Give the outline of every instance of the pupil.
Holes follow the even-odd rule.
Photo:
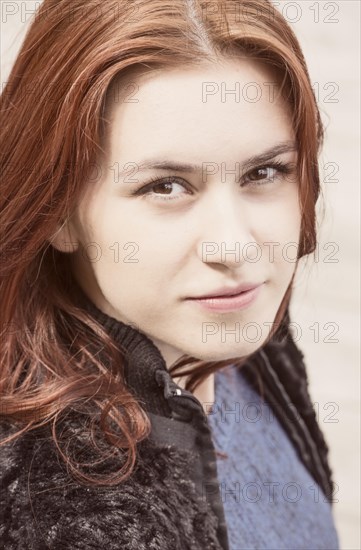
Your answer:
[[[251,179],[255,179],[260,178],[267,176],[267,169],[265,168],[258,168],[254,173],[254,177],[251,177]]]
[[[157,184],[155,187],[155,189],[160,188],[162,190],[167,189],[165,190],[171,191],[171,188],[172,184],[168,182],[164,182],[164,183]]]

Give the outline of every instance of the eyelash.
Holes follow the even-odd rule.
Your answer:
[[[183,185],[184,179],[174,176],[166,176],[168,177],[161,178],[155,177],[150,179],[148,183],[133,194],[138,195],[152,195],[152,189],[157,185],[172,183],[176,183]],[[272,168],[277,170],[279,174],[287,175],[293,172],[293,166],[290,164],[284,163],[280,161],[274,161],[269,163],[255,168],[249,171],[247,175],[262,169],[268,168]],[[173,200],[178,200],[183,194],[178,195],[174,197],[164,196],[154,194],[158,198],[154,200],[168,201]],[[251,187],[256,187],[264,185],[266,184],[264,182],[255,180],[248,185]],[[277,177],[277,175],[272,178],[263,178],[263,179],[272,183]]]

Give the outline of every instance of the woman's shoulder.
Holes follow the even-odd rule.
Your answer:
[[[0,521],[0,539],[8,550],[61,548],[65,550],[101,548],[118,549],[174,548],[181,550],[186,543],[192,548],[201,550],[206,539],[209,548],[218,549],[216,533],[217,523],[215,518],[207,512],[207,505],[199,499],[190,475],[184,474],[190,469],[189,456],[171,446],[160,446],[148,438],[141,442],[138,449],[138,460],[130,477],[123,482],[113,486],[91,486],[77,482],[69,473],[52,440],[45,429],[38,429],[21,435],[11,442],[0,445],[0,478],[1,494]],[[0,438],[2,439],[14,429],[8,422],[0,421]]]

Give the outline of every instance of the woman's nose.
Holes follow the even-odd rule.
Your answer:
[[[204,203],[200,222],[201,232],[198,244],[198,254],[204,263],[221,263],[233,268],[242,265],[246,260],[254,255],[257,244],[251,234],[250,223],[250,215],[240,196],[235,196],[234,192],[228,190],[226,191],[224,186],[222,194],[215,192],[212,198]]]

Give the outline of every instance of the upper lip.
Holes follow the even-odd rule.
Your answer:
[[[191,297],[191,299],[216,298],[222,296],[229,296],[236,295],[242,292],[253,289],[259,286],[264,283],[243,283],[233,287],[222,287],[214,290],[206,294]]]

